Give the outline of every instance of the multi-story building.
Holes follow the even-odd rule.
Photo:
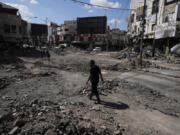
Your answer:
[[[0,2],[0,37],[1,41],[6,42],[11,42],[16,43],[16,42],[21,40],[22,36],[21,31],[22,33],[21,17],[19,13],[18,14],[18,9],[15,8]]]
[[[156,40],[158,44],[157,46],[162,46],[165,44],[170,44],[167,46],[172,46],[177,42],[179,42],[180,32],[180,0],[147,0],[146,6],[145,19],[145,37],[146,41],[151,42],[151,44],[154,39]],[[136,39],[139,34],[140,36],[140,34],[142,30],[142,25],[143,6],[134,6],[136,10],[134,10],[132,5],[134,5],[136,0],[132,0],[131,3],[131,8],[128,27],[128,33],[131,39],[132,38]],[[166,39],[168,40],[163,40]],[[168,41],[170,40],[171,42]]]
[[[109,39],[113,47],[113,48],[117,49],[121,49],[125,48],[126,44],[127,44],[127,40],[128,40],[126,35],[126,31],[122,31],[119,29],[112,29],[111,31],[110,29],[109,36],[110,38]]]
[[[140,35],[141,25],[141,18],[143,11],[144,0],[131,0],[130,7],[131,11],[130,9],[130,13],[128,27],[128,32],[127,34],[131,37],[129,38],[134,38]]]
[[[49,22],[48,27],[48,40],[50,45],[56,44],[56,39],[58,31],[57,33],[57,30],[58,26],[59,28],[58,24],[57,24],[53,22]]]
[[[180,0],[165,0],[164,5],[163,13],[161,15],[161,23],[158,25],[157,26],[155,32],[155,37],[156,39],[167,38],[179,38],[180,36]]]
[[[68,21],[64,21],[64,25],[63,23],[60,27],[57,28],[57,33],[59,37],[59,40],[62,41],[70,41],[74,40],[72,39],[77,32],[77,22],[74,20],[70,20]]]
[[[40,24],[30,23],[30,27],[31,37],[33,41],[33,44],[37,46],[41,45],[41,43],[47,43],[48,41],[48,26],[45,24]]]

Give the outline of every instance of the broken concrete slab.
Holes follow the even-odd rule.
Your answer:
[[[14,127],[8,134],[9,135],[15,135],[18,131],[19,133],[19,129],[20,130],[18,126]]]
[[[43,135],[57,135],[57,133],[50,129]]]

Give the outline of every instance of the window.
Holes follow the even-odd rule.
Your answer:
[[[12,33],[16,33],[17,32],[16,27],[16,25],[12,25],[11,27],[11,31]]]
[[[6,24],[4,26],[4,32],[6,33],[10,33],[10,25]]]
[[[136,20],[138,21],[142,21],[144,12],[145,9],[146,11],[146,7],[143,6],[136,9]]]
[[[152,31],[155,31],[155,28],[156,24],[153,24],[152,27]]]
[[[65,31],[70,31],[67,29],[65,29]]]
[[[22,31],[21,26],[19,26],[19,32],[21,35]]]
[[[166,15],[165,20],[166,23],[169,22],[169,17],[167,16]]]
[[[137,26],[135,24],[134,31],[137,32]]]
[[[144,16],[136,16],[136,21],[142,21],[143,17]]]
[[[180,3],[178,6],[177,17],[177,21],[180,21]]]
[[[134,19],[135,15],[133,13],[130,18],[130,22],[133,23],[134,21]]]
[[[159,0],[155,0],[154,2],[153,0],[152,13],[153,14],[158,13],[159,9]]]

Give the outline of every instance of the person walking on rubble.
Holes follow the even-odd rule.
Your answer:
[[[101,71],[101,69],[96,65],[94,60],[91,60],[90,63],[90,73],[87,81],[86,83],[87,85],[90,80],[91,82],[91,90],[90,99],[91,101],[94,94],[97,98],[97,103],[101,104],[100,103],[101,101],[100,98],[99,93],[97,89],[99,81],[99,76],[100,76],[102,83],[103,81],[103,77]]]

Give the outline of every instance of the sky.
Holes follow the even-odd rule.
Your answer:
[[[107,21],[108,25],[112,28],[120,28],[121,30],[125,30],[127,29],[127,25],[126,18],[127,18],[129,14],[129,10],[117,10],[107,9],[95,7],[90,6],[77,3],[74,2],[70,0],[0,0],[0,2],[2,2],[18,8],[23,19],[27,20],[30,22],[37,23],[54,22],[58,24],[63,24],[65,19],[66,20],[74,20],[78,17],[102,16],[107,16]],[[89,3],[96,5],[98,5],[115,8],[129,8],[130,2],[132,0],[79,0],[81,1]]]

